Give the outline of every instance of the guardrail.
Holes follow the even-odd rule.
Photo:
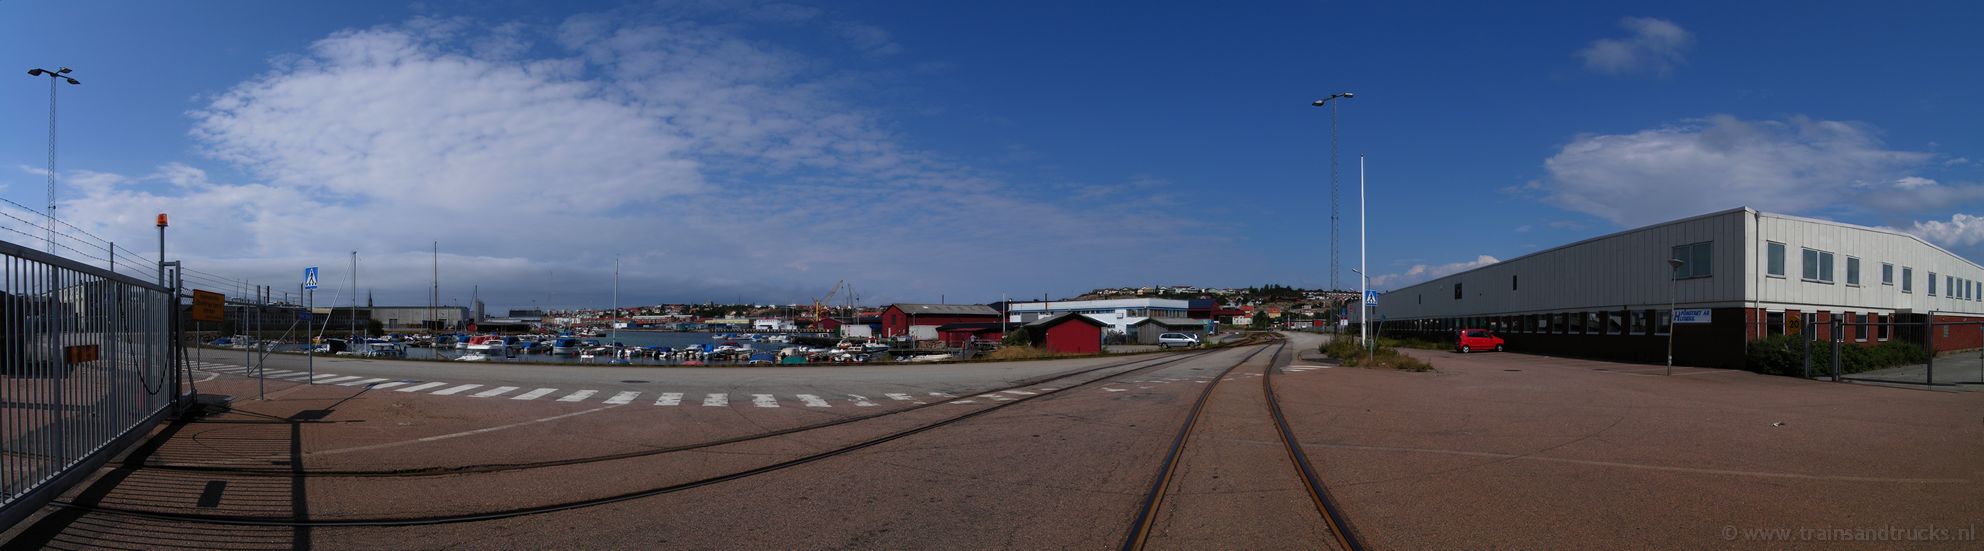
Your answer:
[[[8,528],[80,480],[167,415],[179,399],[180,379],[174,365],[174,323],[178,300],[167,287],[0,240],[0,530]]]

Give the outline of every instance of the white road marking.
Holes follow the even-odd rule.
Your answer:
[[[859,395],[849,395],[850,399],[854,402],[857,407],[874,407],[879,405]]]
[[[575,402],[584,400],[598,393],[598,390],[579,390],[556,400],[560,402]]]
[[[1051,392],[1059,389],[1056,388],[1048,387],[1042,387],[1037,389],[1037,390],[1045,392]]]
[[[799,394],[795,396],[802,401],[806,407],[832,407],[826,400],[822,399],[815,395],[805,394]]]
[[[362,378],[361,376],[343,376],[319,382],[322,384],[331,384],[344,382]]]
[[[510,386],[500,386],[470,396],[478,398],[486,398],[498,396],[517,390],[520,387]]]
[[[327,379],[340,377],[340,375],[332,374],[324,374],[311,377],[312,382],[316,382],[323,381]]]
[[[995,394],[983,394],[977,396],[981,398],[986,398],[990,399],[994,401],[1010,401],[1013,399],[1011,398]]]
[[[888,393],[884,395],[892,400],[903,401],[912,401],[913,399],[910,395],[901,393]]]
[[[422,390],[443,386],[447,384],[443,382],[430,382],[397,389],[396,391],[403,392],[416,392]]]
[[[555,388],[539,388],[529,392],[513,397],[512,400],[523,400],[527,401],[536,399],[559,390]]]
[[[956,401],[949,402],[952,404],[973,404],[977,402],[970,400],[960,400]]]
[[[1101,389],[1109,392],[1124,392],[1129,389],[1111,388],[1105,387]]]
[[[1034,392],[1015,390],[1007,390],[1003,393],[1028,396],[1032,395],[1038,394]]]
[[[662,393],[657,399],[654,405],[659,406],[676,406],[680,404],[684,395],[683,393]]]
[[[702,405],[708,407],[722,407],[728,405],[728,395],[724,393],[710,393],[705,396]]]
[[[221,375],[217,373],[207,373],[204,378],[193,381],[193,382],[198,383],[210,381],[218,378]]]
[[[931,396],[945,398],[957,398],[957,395],[941,392],[929,392],[928,394]]]
[[[370,388],[374,389],[379,389],[381,390],[403,385],[409,384],[409,381],[395,381],[391,382],[388,382],[375,385]]]
[[[753,394],[753,405],[757,407],[768,408],[775,408],[780,407],[773,395],[769,394]]]
[[[453,395],[472,389],[484,386],[480,384],[466,384],[430,393],[434,395]]]
[[[204,367],[201,369],[208,371],[226,373],[232,373],[246,371],[247,367],[237,366],[227,366],[225,367]]]
[[[289,370],[272,370],[268,371],[262,371],[257,374],[267,376],[271,376],[287,374],[294,374],[300,372]]]
[[[616,405],[626,404],[630,403],[642,393],[639,391],[622,391],[604,401],[605,404]]]
[[[389,380],[385,378],[371,378],[369,379],[365,379],[343,383],[339,383],[340,386],[359,386],[382,382]]]

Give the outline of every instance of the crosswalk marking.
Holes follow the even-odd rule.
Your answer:
[[[430,382],[397,389],[398,392],[416,392],[422,390],[443,386],[447,384],[443,382]]]
[[[901,401],[912,401],[913,399],[910,395],[901,393],[888,393],[884,395],[892,400]]]
[[[724,393],[711,393],[706,395],[703,401],[703,406],[710,407],[719,407],[728,405],[728,395]]]
[[[341,376],[335,378],[319,381],[322,384],[331,384],[344,382],[363,378],[360,376]]]
[[[433,392],[432,395],[454,395],[474,388],[478,388],[484,386],[479,384],[465,384]]]
[[[471,395],[471,397],[480,398],[486,398],[498,396],[518,389],[520,387],[510,386],[501,386],[487,390]]]
[[[1028,396],[1034,395],[1038,394],[1034,392],[1015,390],[1005,390],[1004,393],[1019,395],[1023,395]]]
[[[322,382],[327,379],[341,377],[340,375],[332,374],[325,374],[321,375],[318,375],[314,377],[311,377],[312,382]]]
[[[292,370],[266,370],[258,373],[259,375],[266,376],[271,376],[291,374],[300,373]]]
[[[575,402],[584,400],[599,392],[596,390],[579,390],[560,398],[556,401],[563,402]]]
[[[1012,398],[996,394],[982,394],[977,397],[990,399],[994,401],[1000,401],[1000,402],[1013,400]]]
[[[642,393],[638,391],[624,391],[618,393],[604,401],[605,404],[616,405],[626,404],[630,403]]]
[[[395,387],[411,383],[408,381],[394,381],[378,384],[373,386],[370,388],[381,390]]]
[[[973,400],[958,400],[950,402],[952,404],[973,404],[977,402]]]
[[[339,383],[340,386],[360,386],[387,381],[390,379],[382,378],[371,378],[343,383]]]
[[[753,394],[753,405],[757,407],[768,408],[775,408],[780,407],[773,395],[769,394]]]
[[[931,396],[943,398],[957,398],[958,396],[953,394],[942,392],[929,392],[928,394]]]
[[[659,406],[678,406],[681,402],[683,397],[683,393],[662,393],[657,399],[654,405]]]
[[[874,407],[878,405],[863,396],[850,394],[849,397],[857,407]]]
[[[240,372],[248,369],[244,366],[207,366],[201,368],[208,371],[228,373],[233,372]]]
[[[529,392],[513,397],[514,400],[534,400],[559,390],[555,388],[539,388]]]
[[[1049,387],[1042,387],[1037,390],[1045,392],[1051,392],[1059,389],[1058,388]]]
[[[802,401],[806,407],[832,407],[826,400],[822,399],[815,395],[805,394],[799,394],[795,396]]]

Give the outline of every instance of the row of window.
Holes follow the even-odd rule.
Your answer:
[[[1569,335],[1665,335],[1669,333],[1670,319],[1668,310],[1639,310],[1597,311],[1423,319],[1394,322],[1404,325],[1404,330],[1415,331],[1440,332],[1482,328],[1506,334]]]
[[[1879,341],[1889,340],[1892,330],[1893,317],[1889,315],[1847,312],[1837,315],[1843,317],[1843,339],[1852,341],[1865,342],[1872,336]],[[1799,323],[1794,326],[1787,326],[1786,312],[1768,312],[1765,317],[1768,335],[1798,334],[1807,330],[1814,331],[1818,338],[1822,340],[1829,338],[1825,333],[1826,329],[1820,326],[1817,313],[1806,312],[1793,320]]]
[[[1801,280],[1825,284],[1835,284],[1834,274],[1835,256],[1834,252],[1802,247]],[[1976,302],[1984,302],[1984,283],[1944,274],[1939,294],[1948,298]],[[1781,278],[1786,277],[1786,244],[1777,242],[1767,242],[1766,276]],[[1849,255],[1846,259],[1846,286],[1861,286],[1861,259]],[[1913,267],[1901,266],[1900,291],[1904,293],[1913,293]],[[1881,263],[1881,277],[1883,285],[1892,286],[1896,284],[1895,265],[1888,263]],[[1930,271],[1927,276],[1927,296],[1939,296],[1938,274]]]

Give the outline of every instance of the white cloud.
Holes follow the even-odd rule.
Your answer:
[[[1668,20],[1646,17],[1625,17],[1619,24],[1631,33],[1628,37],[1596,40],[1575,54],[1589,70],[1610,74],[1649,74],[1663,76],[1670,74],[1675,67],[1686,63],[1686,53],[1695,42],[1692,33]]]
[[[1967,247],[1984,243],[1984,217],[1961,213],[1957,213],[1947,222],[1937,220],[1919,221],[1903,231],[1920,237],[1931,242],[1947,247]]]
[[[1746,121],[1722,114],[1628,134],[1580,135],[1544,162],[1549,177],[1544,190],[1546,202],[1570,210],[1590,214],[1624,226],[1634,226],[1741,206],[1788,213],[1808,212],[1828,208],[1856,208],[1861,200],[1885,208],[1902,206],[1877,199],[1892,192],[1903,171],[1930,160],[1930,154],[1889,149],[1879,139],[1877,130],[1862,124],[1795,117],[1779,121]]]
[[[73,173],[84,196],[64,199],[62,213],[118,243],[147,243],[153,213],[171,212],[170,253],[197,269],[268,282],[290,282],[301,265],[320,264],[335,281],[351,250],[361,251],[362,286],[379,289],[381,302],[426,301],[430,242],[441,241],[444,300],[476,284],[496,306],[520,306],[546,294],[556,270],[561,304],[604,304],[612,258],[622,256],[626,300],[800,300],[845,277],[870,300],[996,297],[1003,290],[1064,288],[1130,278],[1154,255],[1195,255],[1215,267],[1227,248],[1222,233],[1149,202],[1058,197],[1056,189],[1015,185],[977,169],[903,146],[881,105],[867,105],[866,83],[817,58],[747,36],[748,23],[696,24],[677,17],[639,18],[618,14],[574,16],[555,28],[476,25],[441,19],[334,33],[191,112],[196,149],[242,173],[172,162],[144,175]],[[801,24],[813,15],[785,9],[777,24]],[[553,37],[553,44],[532,44],[532,36]]]
[[[1497,263],[1499,259],[1486,255],[1480,255],[1474,260],[1431,266],[1424,264],[1416,264],[1403,273],[1384,274],[1371,277],[1370,285],[1396,288],[1438,278],[1468,270]]]

